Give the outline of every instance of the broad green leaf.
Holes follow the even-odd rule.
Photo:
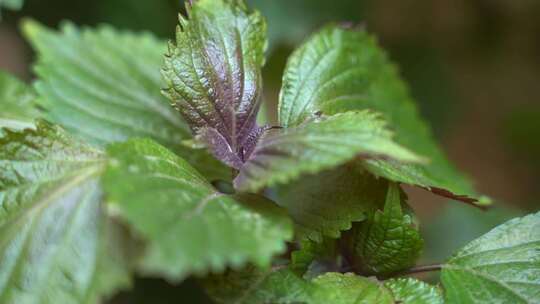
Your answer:
[[[127,271],[129,260],[123,253],[124,247],[113,223],[104,216],[101,207],[102,193],[98,184],[98,179],[104,163],[100,153],[70,138],[62,129],[39,121],[36,130],[27,130],[18,132],[6,130],[5,136],[0,139],[0,203],[2,207],[0,218],[0,303],[99,303],[102,296],[109,295],[118,288],[127,286],[129,282]]]
[[[483,236],[470,243],[456,253],[443,267],[441,278],[445,291],[447,303],[540,303],[540,212],[511,220],[495,228]]]
[[[264,187],[286,182],[297,178],[303,173],[313,173],[341,165],[358,156],[373,157],[383,157],[405,162],[418,162],[422,159],[399,145],[392,141],[392,133],[386,128],[386,124],[379,114],[367,111],[343,113],[329,117],[315,117],[296,127],[269,132],[262,139],[251,156],[242,168],[234,182],[236,188],[242,191],[256,191]]]
[[[227,266],[237,267],[249,262],[262,266],[268,265],[273,255],[280,253],[285,249],[285,241],[292,239],[292,224],[284,211],[272,202],[255,195],[228,195],[217,192],[202,176],[185,161],[165,148],[149,140],[131,140],[126,143],[113,145],[108,149],[111,159],[103,181],[110,202],[111,212],[123,219],[147,242],[147,249],[141,267],[144,272],[161,274],[172,280],[178,280],[192,273],[204,273],[208,271],[221,271]]]
[[[368,273],[381,274],[396,272],[414,265],[421,252],[424,242],[419,232],[413,217],[409,214],[404,214],[401,204],[402,204],[401,191],[398,185],[394,184],[390,184],[383,211],[377,210],[370,219],[364,222],[359,224],[358,229],[355,233],[354,252],[360,267]]]
[[[373,38],[362,29],[348,29],[330,24],[314,35],[291,56],[286,67],[279,104],[279,119],[282,126],[288,128],[300,125],[305,119],[318,112],[328,115],[353,110],[371,109],[382,113],[396,133],[396,142],[412,149],[419,154],[432,160],[427,166],[397,163],[386,160],[365,160],[366,165],[373,173],[395,181],[414,185],[428,189],[438,194],[465,201],[476,202],[478,198],[467,178],[461,175],[448,161],[443,153],[433,139],[428,127],[421,118],[405,86],[399,77],[395,67],[391,64],[386,55],[378,46]],[[487,197],[481,203],[488,203]]]
[[[15,131],[5,130],[5,135],[0,140],[0,203],[2,207],[0,214],[0,225],[11,219],[33,206],[37,197],[41,196],[49,192],[48,188],[57,184],[61,184],[88,171],[94,172],[103,164],[102,154],[97,150],[71,138],[62,129],[42,121],[38,121],[36,130]]]
[[[319,242],[325,237],[339,238],[342,231],[349,230],[354,222],[358,222],[366,219],[368,213],[372,213],[378,207],[384,205],[388,182],[383,179],[377,179],[359,165],[351,163],[332,169],[323,171],[317,174],[305,175],[299,179],[288,184],[275,187],[276,202],[288,210],[296,225],[295,233],[299,239],[308,239]]]
[[[35,70],[39,78],[35,86],[39,95],[38,102],[46,111],[47,119],[63,126],[72,133],[92,143],[102,147],[111,143],[120,142],[133,137],[148,137],[157,141],[185,157],[210,178],[224,178],[230,176],[230,171],[202,150],[194,151],[182,145],[182,140],[192,138],[189,129],[181,117],[161,94],[160,89],[163,85],[159,71],[167,45],[147,33],[137,34],[117,31],[105,25],[96,29],[79,29],[68,23],[63,25],[60,32],[54,32],[32,21],[26,21],[23,25],[23,31],[37,53],[38,59]]]
[[[205,281],[205,286],[212,297],[217,303],[254,304],[264,304],[268,303],[277,304],[351,304],[372,303],[389,304],[393,303],[391,292],[375,280],[357,276],[353,274],[327,273],[312,280],[304,280],[287,269],[260,271],[249,270],[241,272],[230,272],[224,275],[211,277]]]
[[[442,293],[439,288],[413,278],[400,278],[396,279],[392,279],[384,282],[384,286],[390,290],[396,303],[409,304],[443,304],[444,302]]]
[[[194,133],[201,135],[204,141],[218,158],[233,168],[240,168],[245,158],[251,153],[254,142],[261,133],[261,129],[255,124],[262,94],[262,85],[261,68],[264,63],[264,53],[266,46],[266,24],[259,12],[250,12],[242,0],[198,0],[189,5],[187,18],[181,17],[176,33],[176,44],[170,43],[162,73],[168,85],[164,92],[189,124]]]
[[[79,29],[68,23],[62,26],[61,32],[54,32],[32,21],[26,21],[23,25],[23,31],[37,53],[39,59],[34,69],[40,78],[35,86],[39,96],[39,104],[44,107],[50,120],[64,126],[70,131],[93,143],[101,145],[125,140],[132,137],[149,137],[169,146],[174,147],[180,144],[181,140],[189,137],[186,125],[160,94],[161,81],[159,71],[162,55],[165,51],[165,44],[148,34],[136,34],[116,31],[106,25],[95,30],[87,29]]]
[[[33,120],[39,116],[39,113],[34,104],[34,95],[26,85],[14,77],[0,70],[0,128],[4,127],[12,129],[34,128],[34,124]]]

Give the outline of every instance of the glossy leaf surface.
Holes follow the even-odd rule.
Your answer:
[[[422,281],[412,278],[400,278],[396,279],[392,279],[384,282],[384,286],[390,290],[394,298],[395,302],[405,304],[443,304],[444,302],[443,296],[441,290],[437,287],[428,284]]]
[[[310,121],[293,128],[282,129],[267,133],[261,140],[235,180],[235,187],[242,191],[256,191],[264,187],[286,182],[296,179],[303,173],[313,173],[341,165],[358,156],[368,158],[389,158],[405,162],[421,162],[422,159],[393,141],[392,134],[387,128],[385,121],[378,114],[368,111],[349,112],[327,117],[315,117]]]
[[[330,25],[310,37],[289,59],[284,76],[279,106],[279,120],[283,127],[300,126],[305,119],[318,112],[328,115],[353,110],[370,109],[382,113],[388,121],[390,127],[395,130],[397,143],[412,149],[420,155],[430,158],[431,162],[426,166],[397,163],[385,160],[365,160],[366,167],[377,175],[399,182],[410,184],[429,189],[438,194],[465,201],[475,202],[480,198],[473,190],[470,182],[451,165],[435,142],[431,133],[419,114],[405,86],[399,77],[395,67],[391,64],[386,55],[378,46],[373,38],[363,30]],[[481,203],[489,203],[488,199],[484,198]]]
[[[441,278],[445,291],[447,303],[540,303],[540,212],[523,217],[511,220],[495,228],[483,236],[470,243],[456,253],[443,267]]]
[[[104,180],[104,186],[109,197],[111,211],[124,220],[147,242],[147,248],[140,268],[146,273],[159,274],[173,280],[179,280],[192,273],[205,273],[209,271],[223,271],[226,266],[238,267],[250,262],[260,266],[268,266],[272,257],[285,249],[285,241],[292,239],[292,224],[283,210],[267,199],[254,195],[228,195],[218,192],[192,167],[184,160],[165,148],[149,140],[131,140],[126,143],[110,146],[109,153],[111,158]]]
[[[61,129],[39,121],[36,130],[6,131],[0,142],[0,201],[2,208],[0,219],[0,303],[100,303],[103,296],[109,295],[118,288],[129,286],[130,280],[128,275],[129,259],[125,254],[121,236],[115,232],[115,225],[104,216],[101,204],[102,194],[98,182],[99,174],[103,165],[103,159],[97,151],[71,138]]]

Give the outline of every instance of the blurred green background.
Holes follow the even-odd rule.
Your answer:
[[[538,210],[540,205],[540,80],[540,1],[536,0],[333,0],[247,0],[251,6],[260,10],[268,19],[270,44],[264,73],[266,102],[271,108],[275,107],[285,61],[290,52],[314,30],[329,20],[360,23],[377,36],[381,44],[399,66],[403,77],[408,83],[424,117],[431,124],[438,139],[457,166],[473,178],[479,191],[494,198],[498,205],[486,213],[436,197],[420,190],[408,189],[412,203],[420,217],[426,237],[425,262],[439,262],[455,249],[507,219],[524,213]],[[173,0],[47,0],[28,0],[19,12],[3,10],[0,25],[0,69],[9,71],[28,81],[33,78],[30,66],[34,54],[18,33],[18,24],[23,17],[32,17],[54,28],[65,18],[81,25],[93,26],[104,22],[123,29],[150,31],[165,39],[173,36],[177,15],[183,8],[183,1]],[[205,298],[192,281],[175,288],[162,281],[145,279],[136,282],[137,291],[120,295],[112,303],[205,303]],[[172,300],[174,295],[184,294],[183,301]]]

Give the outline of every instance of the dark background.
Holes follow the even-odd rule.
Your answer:
[[[476,181],[477,189],[495,199],[497,206],[486,213],[439,198],[420,190],[410,189],[411,202],[420,216],[427,242],[423,262],[439,262],[455,249],[509,218],[527,212],[538,211],[540,204],[540,1],[534,0],[322,0],[247,0],[251,6],[262,11],[268,20],[270,45],[267,64],[264,70],[266,102],[275,105],[286,58],[293,48],[304,40],[309,33],[328,21],[351,21],[363,24],[379,41],[398,65],[420,107],[423,117],[428,120],[451,160]],[[28,0],[20,12],[3,11],[0,26],[0,69],[10,71],[26,81],[32,80],[31,64],[34,54],[18,33],[18,25],[22,17],[31,17],[53,27],[67,19],[81,25],[93,26],[102,23],[108,23],[123,29],[150,31],[165,39],[172,38],[178,13],[183,7],[182,1],[166,0],[46,0]],[[136,284],[138,291],[120,296],[114,303],[203,303],[203,297],[192,280],[175,289],[160,280],[139,280]],[[188,298],[185,293],[192,293],[193,298]]]

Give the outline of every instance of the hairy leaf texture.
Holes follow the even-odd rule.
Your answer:
[[[385,120],[378,114],[367,110],[358,112],[352,111],[331,116],[315,117],[296,127],[281,129],[266,133],[240,171],[234,182],[236,188],[242,191],[256,191],[264,187],[280,184],[297,178],[304,173],[314,173],[341,165],[357,157],[374,158],[388,158],[403,162],[422,162],[423,159],[393,141],[392,134],[388,129]]]
[[[511,220],[495,228],[483,236],[470,243],[456,253],[443,267],[441,278],[445,291],[446,303],[540,303],[540,212]]]
[[[366,167],[375,174],[394,181],[415,185],[432,191],[437,194],[464,201],[485,204],[489,203],[489,199],[479,197],[474,191],[469,180],[457,171],[450,163],[435,141],[425,122],[421,118],[405,85],[399,77],[397,70],[377,44],[374,38],[362,29],[346,28],[336,25],[329,25],[316,33],[291,55],[286,66],[279,104],[279,120],[282,127],[298,126],[315,113],[322,113],[328,115],[347,111],[369,109],[382,113],[390,126],[396,133],[396,142],[431,160],[425,165],[399,163],[384,159],[369,159],[364,161]]]
[[[34,21],[25,21],[22,30],[36,51],[38,60],[34,67],[39,78],[35,85],[38,96],[37,102],[45,111],[45,116],[48,120],[61,125],[72,133],[92,144],[101,147],[135,137],[151,138],[180,154],[197,167],[206,176],[213,179],[229,179],[230,171],[202,149],[196,150],[186,148],[181,141],[191,138],[190,131],[186,124],[177,114],[160,92],[162,81],[159,69],[163,54],[166,50],[166,43],[157,39],[148,33],[135,33],[119,31],[107,26],[101,26],[96,29],[79,28],[69,23],[63,24],[59,32],[48,29]]]
[[[171,280],[180,280],[193,273],[199,274],[211,271],[223,271],[228,265],[236,268],[249,262],[259,266],[268,266],[272,257],[286,249],[285,242],[292,238],[292,224],[285,211],[264,197],[255,195],[229,195],[219,192],[184,160],[165,148],[150,140],[131,140],[125,143],[113,145],[109,148],[110,162],[104,178],[104,186],[110,202],[111,211],[127,222],[147,243],[147,248],[140,268],[146,273],[162,275]]]
[[[176,34],[176,44],[170,43],[162,72],[167,82],[167,87],[164,92],[188,123],[194,133],[199,136],[209,147],[216,157],[231,167],[238,169],[248,156],[261,131],[255,122],[260,104],[262,87],[261,68],[264,63],[264,52],[266,45],[266,24],[259,12],[249,12],[242,0],[199,0],[188,6],[188,18],[180,17],[180,22]]]
[[[34,128],[34,119],[39,117],[39,112],[34,104],[35,97],[31,89],[19,80],[12,76],[4,72],[0,71],[0,127],[4,127],[12,129]]]
[[[391,183],[388,188],[384,210],[378,210],[366,221],[361,223],[356,227],[355,236],[354,247],[353,251],[359,267],[365,272],[372,274],[382,274],[395,272],[409,267],[414,265],[421,252],[424,243],[414,219],[411,214],[404,213],[402,209],[402,204],[401,191],[398,185]]]
[[[0,138],[0,203],[2,207],[0,214],[0,224],[8,220],[31,207],[36,197],[51,185],[72,177],[86,170],[95,171],[103,162],[103,156],[101,152],[69,137],[65,131],[58,127],[39,120],[36,130],[13,131],[5,130],[5,136]]]
[[[135,137],[150,137],[170,147],[177,145],[190,134],[186,125],[176,116],[174,111],[159,91],[161,85],[159,69],[162,53],[166,50],[166,45],[149,34],[138,34],[117,31],[105,25],[97,29],[80,29],[69,23],[63,24],[60,32],[53,31],[33,21],[25,21],[23,25],[23,32],[38,54],[35,70],[39,78],[35,86],[39,95],[38,102],[46,111],[48,119],[63,126],[68,130],[91,143],[101,146]]]
[[[102,193],[98,180],[104,164],[103,154],[67,135],[62,129],[43,122],[37,122],[35,130],[13,131],[6,130],[0,141],[0,229],[0,303],[88,304],[101,303],[101,299],[120,287],[126,287],[130,281],[129,273],[130,259],[123,250],[128,250],[118,227],[106,217],[102,209]]]

